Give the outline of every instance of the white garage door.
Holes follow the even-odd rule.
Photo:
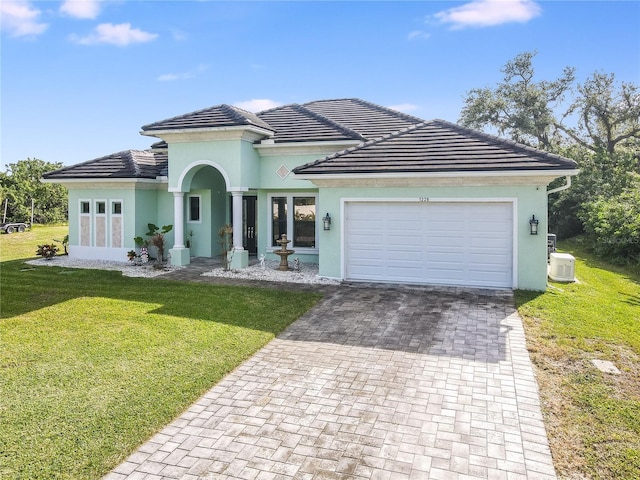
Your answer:
[[[345,209],[345,275],[347,279],[356,280],[493,287],[512,287],[513,216],[511,203],[401,203],[347,202]]]

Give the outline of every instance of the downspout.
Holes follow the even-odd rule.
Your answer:
[[[561,191],[568,189],[571,185],[571,176],[568,175],[564,178],[566,178],[566,184],[556,188],[547,191],[547,195],[548,195]]]

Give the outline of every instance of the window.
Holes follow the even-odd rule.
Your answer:
[[[188,222],[201,222],[201,195],[193,195],[188,197]]]
[[[280,239],[282,234],[287,234],[287,197],[272,197],[272,246],[276,247],[280,245],[276,241]]]
[[[271,212],[271,247],[277,247],[281,246],[277,242],[281,237],[282,234],[287,234],[288,238],[292,240],[291,247],[300,249],[309,248],[316,248],[316,205],[317,201],[316,196],[302,195],[289,195],[285,196],[277,196],[271,197],[270,204]]]
[[[110,200],[110,215],[109,228],[110,246],[113,248],[122,248],[124,241],[124,227],[122,213],[122,200]]]
[[[316,212],[315,197],[293,197],[294,209],[294,232],[293,245],[302,248],[315,248]]]
[[[80,204],[80,213],[83,214],[90,214],[90,202],[88,201],[81,201]]]
[[[96,204],[96,213],[99,214],[106,214],[106,202],[102,201],[97,201]]]

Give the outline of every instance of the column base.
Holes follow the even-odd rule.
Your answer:
[[[249,262],[249,254],[248,250],[233,250],[227,253],[231,257],[230,268],[233,270],[238,270],[243,269],[247,267]]]
[[[190,264],[190,249],[183,247],[179,248],[170,249],[169,252],[171,260],[171,265],[176,266],[185,266]]]

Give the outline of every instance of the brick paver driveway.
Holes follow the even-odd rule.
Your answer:
[[[537,388],[526,347],[521,321],[514,309],[511,293],[463,289],[396,286],[346,285],[327,290],[324,300],[202,397],[189,410],[155,436],[106,477],[110,480],[133,479],[395,479],[556,478],[541,416]]]

